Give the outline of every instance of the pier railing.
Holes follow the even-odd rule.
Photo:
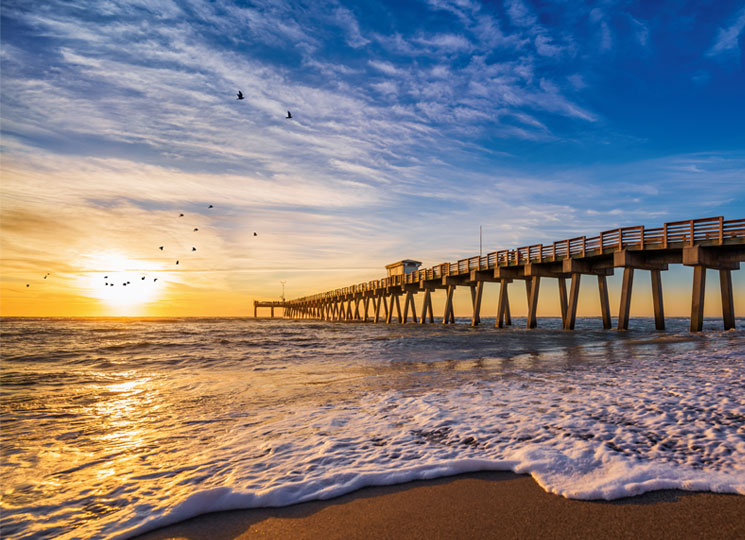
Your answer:
[[[538,244],[491,252],[485,255],[472,257],[417,270],[408,274],[392,276],[297,299],[293,301],[307,301],[335,297],[435,279],[477,271],[488,271],[498,267],[513,266],[535,263],[555,262],[570,258],[582,258],[627,249],[631,250],[670,249],[696,245],[722,245],[728,240],[745,237],[745,219],[725,220],[722,216],[671,222],[656,228],[646,228],[642,226],[621,227],[601,232],[596,236],[580,236],[557,241],[550,244]]]

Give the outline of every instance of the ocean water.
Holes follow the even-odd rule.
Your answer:
[[[546,491],[575,499],[612,499],[667,488],[745,494],[745,332],[742,318],[736,331],[722,332],[720,321],[707,321],[703,334],[689,334],[686,319],[669,319],[667,332],[654,332],[652,320],[634,319],[629,332],[603,331],[599,319],[579,319],[576,332],[562,332],[559,319],[540,319],[538,329],[526,331],[520,318],[512,328],[497,330],[489,319],[476,329],[463,320],[455,326],[359,324],[243,319],[2,319],[1,428],[2,537],[10,538],[124,538],[210,511],[280,505],[337,496],[365,486],[389,484],[479,470],[507,470],[531,474]]]

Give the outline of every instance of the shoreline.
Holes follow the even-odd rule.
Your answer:
[[[594,539],[602,538],[655,539],[667,538],[679,540],[688,538],[735,539],[745,538],[745,496],[675,490],[652,491],[638,496],[608,501],[588,501],[568,499],[545,492],[530,476],[506,472],[477,472],[430,480],[421,480],[390,486],[368,487],[334,499],[307,502],[284,507],[225,511],[206,514],[134,537],[136,540],[197,539],[225,540],[263,538],[295,540],[306,539],[418,539],[427,540],[496,538],[515,539],[553,538]]]

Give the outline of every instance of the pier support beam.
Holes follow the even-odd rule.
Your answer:
[[[507,324],[511,324],[509,312],[508,289],[509,280],[503,278],[500,282],[500,288],[497,312],[496,328],[503,328],[507,319]]]
[[[526,289],[528,296],[528,313],[527,328],[531,329],[537,327],[537,309],[540,280],[540,276],[534,276],[527,280],[526,278]]]
[[[570,292],[568,300],[567,310],[563,328],[566,330],[574,330],[576,318],[576,313],[578,302],[578,296],[581,277],[581,273],[572,273]]]
[[[734,304],[733,297],[733,290],[731,276],[731,270],[727,269],[719,270],[720,280],[720,285],[722,301],[722,306],[724,329],[727,330],[735,328]]]
[[[562,327],[565,327],[566,323],[567,307],[567,300],[566,279],[563,277],[558,277],[558,288],[562,321]]]
[[[690,331],[694,332],[701,331],[703,326],[704,310],[705,281],[706,277],[706,267],[701,265],[694,266],[691,315],[690,324]]]
[[[480,322],[480,312],[483,290],[484,281],[478,281],[477,283],[470,286],[471,295],[473,312],[472,317],[472,326],[477,326]]]
[[[422,307],[420,323],[424,325],[429,317],[429,323],[434,323],[433,311],[432,306],[431,296],[431,292],[428,288],[425,291]]]
[[[417,317],[415,305],[413,295],[415,294],[411,291],[406,292],[406,296],[403,314],[403,320],[400,322],[406,323],[407,321],[409,308],[411,308],[412,317],[412,321],[416,323],[418,322]]]
[[[631,296],[633,282],[634,268],[630,267],[625,267],[624,270],[618,320],[618,330],[628,330]]]
[[[656,330],[664,330],[665,328],[664,308],[663,303],[661,272],[660,270],[650,270],[651,277],[652,295]]]
[[[602,320],[604,329],[610,329],[612,326],[610,311],[608,290],[606,276],[604,275],[598,275],[597,277]]]
[[[448,285],[446,291],[446,300],[443,317],[443,324],[452,324],[455,322],[454,317],[453,298],[453,294],[455,289],[455,285]]]

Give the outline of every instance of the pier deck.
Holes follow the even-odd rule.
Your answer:
[[[725,220],[722,216],[666,223],[662,227],[652,228],[638,226],[613,229],[592,237],[584,236],[490,253],[329,291],[283,302],[254,302],[254,308],[265,306],[282,307],[286,318],[313,318],[331,321],[392,322],[394,313],[398,322],[434,323],[431,294],[437,290],[444,289],[446,301],[442,321],[444,325],[454,323],[453,296],[456,286],[470,287],[472,303],[472,325],[479,325],[484,282],[497,282],[500,286],[496,327],[511,323],[507,285],[516,280],[524,281],[528,303],[527,327],[533,329],[537,324],[536,318],[541,278],[558,279],[563,326],[567,330],[574,330],[580,282],[582,275],[596,276],[604,328],[612,328],[606,278],[617,268],[624,269],[617,328],[622,331],[628,328],[634,269],[649,270],[651,274],[653,302],[656,328],[661,330],[665,328],[661,273],[671,264],[682,264],[694,268],[690,327],[693,332],[702,330],[706,269],[719,271],[724,329],[734,328],[735,324],[731,271],[739,269],[740,262],[745,261],[745,219]],[[414,298],[420,291],[424,296],[418,318]]]

